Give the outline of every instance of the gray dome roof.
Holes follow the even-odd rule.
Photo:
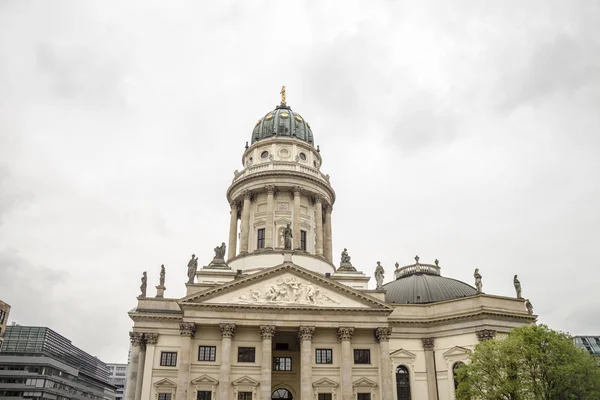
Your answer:
[[[470,296],[477,295],[477,289],[463,282],[450,278],[442,277],[436,259],[436,265],[422,264],[418,263],[418,257],[416,257],[417,263],[396,270],[395,273],[397,279],[382,286],[386,291],[385,298],[386,302],[400,304],[420,304],[437,302]]]
[[[252,144],[260,140],[276,136],[283,136],[296,138],[312,144],[314,143],[313,135],[309,124],[297,113],[291,110],[289,106],[285,104],[281,104],[272,111],[268,113],[262,118],[258,120],[252,133],[252,137],[251,142]]]

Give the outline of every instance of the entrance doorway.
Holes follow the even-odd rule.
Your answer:
[[[274,399],[279,399],[292,400],[293,398],[291,393],[289,390],[282,388],[278,389],[276,389],[272,394],[271,399],[276,400]]]

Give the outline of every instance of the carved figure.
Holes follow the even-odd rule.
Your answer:
[[[385,272],[379,261],[377,261],[377,265],[374,274],[376,281],[377,285],[376,288],[377,290],[381,290],[383,285],[384,273]]]
[[[161,265],[160,277],[159,284],[160,287],[164,287],[165,281],[165,269],[164,265],[165,264]]]
[[[308,284],[307,287],[306,295],[306,299],[309,303],[314,304],[316,304],[317,300],[317,292],[315,288],[310,284]]]
[[[522,290],[520,282],[518,279],[517,275],[514,275],[514,285],[516,292],[517,298],[520,299],[522,298]]]
[[[341,254],[341,264],[351,264],[351,257],[349,256],[346,248],[345,247]]]
[[[214,248],[214,250],[215,254],[214,259],[223,260],[225,256],[226,248],[226,246],[224,242],[223,241],[221,245]]]
[[[147,273],[148,272],[144,271],[142,276],[141,281],[142,282],[140,287],[141,293],[140,297],[146,297],[147,287]]]
[[[475,284],[477,291],[478,294],[483,293],[482,290],[482,277],[479,273],[479,269],[477,267],[474,272]]]
[[[190,261],[188,263],[188,284],[192,284],[194,283],[194,279],[196,275],[198,264],[198,258],[194,256],[196,254],[192,254]]]
[[[283,232],[284,240],[284,249],[292,250],[292,241],[293,235],[292,230],[289,223],[287,225]]]
[[[532,315],[534,311],[533,308],[532,304],[529,299],[526,299],[525,305],[527,309],[528,313],[528,314]]]

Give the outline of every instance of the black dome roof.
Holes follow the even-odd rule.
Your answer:
[[[400,304],[420,304],[437,302],[470,296],[477,295],[477,289],[461,281],[440,276],[440,267],[437,265],[419,264],[418,257],[416,257],[417,263],[398,269],[394,272],[397,279],[382,286],[386,291],[385,298],[386,302]]]

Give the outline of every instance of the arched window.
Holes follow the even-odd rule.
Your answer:
[[[464,365],[464,363],[460,362],[456,362],[453,366],[453,370],[454,384],[455,390],[458,388],[459,382],[457,375],[457,369]]]
[[[290,392],[286,389],[281,388],[276,390],[272,393],[271,399],[281,399],[292,400],[293,398],[291,392]]]
[[[396,369],[396,376],[397,396],[397,400],[411,400],[410,381],[408,369],[404,366],[398,366]]]

